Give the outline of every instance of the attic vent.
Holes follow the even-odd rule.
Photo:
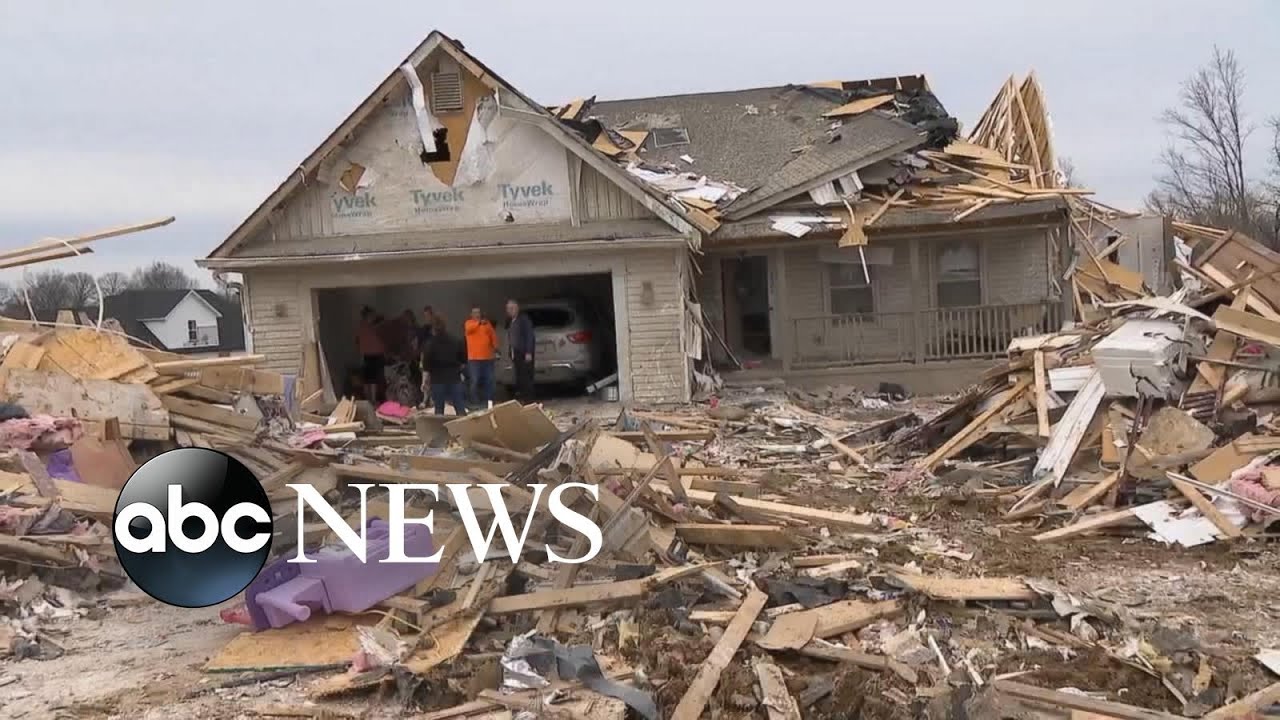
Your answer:
[[[432,112],[456,112],[464,109],[461,74],[457,72],[441,72],[431,74],[431,83],[432,95],[431,108]]]
[[[655,147],[659,148],[672,147],[690,144],[687,128],[658,128],[651,131],[651,135]]]

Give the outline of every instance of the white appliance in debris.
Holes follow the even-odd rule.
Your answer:
[[[1174,400],[1184,385],[1188,367],[1188,354],[1204,351],[1194,346],[1186,337],[1182,323],[1160,320],[1130,320],[1095,345],[1092,352],[1095,366],[1102,380],[1107,395],[1113,397],[1136,397],[1143,395]]]

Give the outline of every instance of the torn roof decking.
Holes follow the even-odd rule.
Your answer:
[[[747,190],[729,209],[746,207],[794,188],[798,193],[827,173],[858,165],[862,161],[878,159],[881,155],[909,149],[925,141],[921,131],[907,122],[879,112],[868,112],[838,121],[823,114],[843,104],[831,91],[799,86],[776,87],[595,102],[585,112],[615,130],[682,128],[688,132],[689,143],[658,148],[652,138],[646,140],[641,158],[647,163],[666,164],[716,180],[733,183]],[[842,124],[834,133],[839,139],[831,142],[833,124]],[[691,165],[680,158],[686,155],[694,159]]]

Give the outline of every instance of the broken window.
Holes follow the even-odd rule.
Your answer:
[[[835,315],[846,316],[854,316],[862,320],[869,320],[875,309],[873,286],[869,283],[862,264],[846,263],[832,263],[827,265],[827,278],[830,312]]]
[[[459,112],[464,109],[463,86],[461,74],[456,72],[439,72],[431,74],[431,86],[432,90],[431,107],[432,112],[438,113],[445,112]]]
[[[954,241],[938,244],[934,250],[937,306],[943,308],[966,307],[982,305],[982,297],[979,247],[975,241]]]
[[[435,147],[434,151],[429,151],[424,148],[420,158],[423,163],[447,162],[452,158],[448,144],[448,133],[447,128],[441,127],[432,131]]]

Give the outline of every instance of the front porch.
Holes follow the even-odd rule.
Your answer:
[[[1059,301],[1045,301],[1036,303],[924,309],[915,311],[805,316],[790,319],[793,342],[782,360],[783,370],[798,370],[884,363],[909,363],[922,364],[942,361],[988,359],[1003,356],[1013,338],[1056,331],[1062,324],[1063,308]]]
[[[900,383],[914,392],[944,392],[960,387],[1005,354],[1014,338],[1059,330],[1070,311],[1053,279],[1061,273],[1060,244],[1054,241],[1054,227],[1032,226],[968,231],[958,228],[945,233],[883,237],[862,248],[838,248],[835,237],[713,250],[700,263],[699,298],[722,342],[711,348],[723,367],[743,367],[747,372],[730,374],[748,381],[780,376],[790,382],[851,383],[875,388],[882,382]]]

